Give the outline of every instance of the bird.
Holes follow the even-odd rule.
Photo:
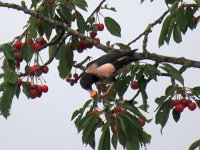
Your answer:
[[[80,83],[81,87],[91,93],[93,91],[92,86],[92,85],[100,82],[106,79],[111,79],[112,81],[112,82],[104,94],[104,96],[108,95],[116,79],[115,78],[117,74],[117,71],[120,69],[136,60],[133,56],[137,50],[138,49],[133,49],[135,50],[123,51],[118,51],[106,54],[98,58],[93,60],[86,65],[86,69],[84,70],[80,79]]]

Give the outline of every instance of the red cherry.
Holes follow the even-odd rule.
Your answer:
[[[69,75],[68,75],[65,80],[68,82],[70,82],[71,78]]]
[[[179,103],[180,105],[180,100],[179,99],[175,99],[174,102],[174,106],[178,105]]]
[[[96,107],[93,111],[93,113],[98,113],[99,112],[97,108]]]
[[[42,85],[42,92],[46,93],[47,91],[48,93],[48,86],[46,85]]]
[[[91,38],[95,38],[97,36],[97,32],[96,31],[92,31],[91,33],[90,31],[90,36]]]
[[[78,42],[77,51],[80,53],[82,53],[85,48],[86,48],[86,44],[85,40],[81,40]]]
[[[30,66],[29,71],[32,72],[36,71],[37,70],[37,66],[35,64],[34,66]]]
[[[18,68],[20,67],[20,63],[18,62],[17,61],[15,65],[17,69]]]
[[[38,85],[37,92],[37,97],[41,97],[43,90],[42,86],[40,85]]]
[[[100,39],[98,38],[93,39],[98,42],[99,43],[100,43]]]
[[[42,37],[38,37],[36,40],[36,42],[37,42],[43,45],[47,43],[45,39],[41,36]]]
[[[75,49],[72,41],[69,43],[69,46],[72,51],[73,50]]]
[[[88,42],[90,41],[86,42],[86,48],[87,48],[91,49],[93,46],[93,42]]]
[[[69,82],[72,87],[75,83],[75,79],[70,79],[70,82]]]
[[[20,53],[16,53],[14,54],[15,60],[19,63],[20,63],[24,60],[23,59]]]
[[[192,104],[192,101],[188,99],[187,102],[187,107],[191,102]]]
[[[48,66],[44,66],[43,68],[42,66],[42,72],[46,74],[46,72],[47,74],[49,70]]]
[[[180,100],[180,104],[182,104],[185,108],[187,105],[187,99],[182,99]]]
[[[120,106],[115,106],[117,107],[114,107],[113,111],[116,113],[120,113],[122,110]]]
[[[35,90],[31,90],[30,94],[30,98],[33,99],[35,99],[37,96],[37,91]]]
[[[74,73],[73,76],[76,81],[78,78],[78,74],[76,73]]]
[[[130,85],[132,89],[135,89],[133,90],[138,89],[138,82],[139,81],[136,80],[132,81]]]
[[[141,118],[138,118],[139,123],[140,121],[141,126],[144,126],[145,124],[145,120]]]
[[[98,24],[98,29],[99,31],[103,31],[104,29],[104,24]]]
[[[184,110],[184,106],[181,104],[179,104],[175,106],[175,111],[180,113],[181,112]]]
[[[188,105],[188,109],[192,111],[196,109],[197,105],[196,107],[196,103],[193,102]]]
[[[21,41],[16,41],[14,45],[14,46],[16,49],[20,49],[23,44]]]
[[[17,85],[19,88],[22,84],[22,80],[23,79],[19,78],[17,80]]]
[[[36,90],[38,87],[38,85],[36,84],[31,84],[30,87],[31,90]]]
[[[40,49],[42,45],[41,43],[37,42],[36,42],[32,44],[32,48],[34,51],[38,51],[38,49]]]

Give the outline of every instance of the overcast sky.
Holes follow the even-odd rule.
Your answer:
[[[1,149],[6,150],[90,150],[92,148],[83,146],[81,140],[81,134],[78,134],[73,122],[69,120],[74,110],[82,106],[85,101],[89,99],[89,94],[80,88],[79,84],[73,87],[72,87],[64,81],[59,78],[57,70],[57,61],[48,67],[50,70],[48,74],[43,76],[46,80],[49,87],[49,91],[47,94],[43,94],[40,99],[28,100],[22,93],[19,99],[14,99],[12,104],[11,115],[7,120],[0,116],[0,137]],[[116,13],[105,11],[101,12],[105,16],[111,16],[118,21],[122,28],[122,39],[108,35],[106,30],[98,35],[104,45],[106,41],[111,40],[113,44],[118,41],[127,43],[130,41],[144,30],[148,23],[152,22],[161,15],[159,14],[167,10],[162,0],[156,0],[152,3],[146,2],[140,6],[140,0],[131,0],[121,1],[109,0],[109,4],[115,7],[118,12]],[[160,126],[155,124],[154,117],[152,122],[144,127],[147,132],[152,135],[152,139],[151,144],[146,147],[150,150],[187,150],[190,144],[194,141],[200,138],[199,129],[200,120],[199,119],[199,110],[191,111],[185,110],[183,113],[179,122],[175,124],[170,113],[169,121],[163,131],[163,135],[160,134]],[[183,38],[183,43],[179,44],[175,44],[172,40],[169,46],[165,45],[159,49],[157,43],[160,30],[160,25],[153,28],[153,33],[149,38],[148,49],[152,52],[170,56],[171,55],[179,57],[186,57],[199,60],[199,42],[200,34],[199,25],[194,32],[188,32]],[[0,18],[1,22],[0,27],[0,44],[12,40],[15,36],[20,35],[23,31],[23,27],[26,23],[28,16],[16,11],[10,9],[0,8]],[[150,83],[147,89],[149,96],[149,100],[150,107],[148,116],[151,118],[155,116],[154,109],[155,111],[156,106],[154,102],[155,97],[163,95],[166,86],[170,84],[169,80],[165,80],[164,78],[159,78],[159,82],[154,82]],[[186,86],[190,87],[199,85],[200,81],[198,69],[188,69],[188,71],[184,74]],[[104,54],[95,49],[93,49],[83,54],[75,55],[76,58],[81,59],[90,54],[93,56],[98,56]],[[88,0],[89,5],[93,10],[99,1]],[[133,91],[129,90],[128,92],[128,96],[134,95]],[[140,43],[133,45],[137,48],[142,45]],[[16,0],[10,0],[10,2],[16,2]],[[99,20],[103,21],[103,17]],[[122,149],[120,146],[118,150]],[[90,14],[91,10],[87,13]]]

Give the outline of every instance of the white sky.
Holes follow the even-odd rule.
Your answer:
[[[11,112],[11,116],[6,120],[2,117],[0,117],[0,133],[1,149],[6,150],[66,150],[70,149],[75,150],[89,150],[92,148],[83,146],[81,140],[81,134],[78,134],[73,122],[70,121],[71,116],[73,111],[83,105],[85,101],[89,99],[89,94],[80,88],[79,84],[73,87],[72,87],[64,81],[59,78],[57,70],[57,62],[54,62],[50,67],[49,65],[50,71],[48,74],[43,76],[47,82],[50,91],[46,94],[43,94],[42,98],[33,100],[28,100],[22,93],[19,100],[15,99],[13,101]],[[101,12],[105,16],[111,16],[118,21],[122,28],[122,37],[121,39],[108,35],[106,30],[98,35],[103,43],[110,40],[114,43],[118,41],[127,43],[144,30],[148,23],[153,21],[160,16],[160,13],[165,11],[166,7],[163,1],[156,0],[152,3],[146,2],[140,6],[139,0],[134,1],[130,0],[117,2],[113,0],[110,0],[109,3],[117,9],[118,13],[108,12]],[[199,128],[200,121],[198,117],[199,110],[191,111],[185,110],[182,114],[180,121],[177,123],[174,122],[171,115],[168,123],[163,131],[163,135],[160,134],[160,126],[156,125],[154,120],[149,124],[144,125],[145,130],[152,135],[152,139],[151,144],[146,147],[150,150],[187,150],[190,144],[194,141],[200,138],[199,132],[200,126]],[[183,43],[179,44],[172,42],[170,46],[165,45],[159,49],[157,43],[160,30],[160,25],[153,28],[154,33],[149,38],[148,49],[152,52],[159,53],[165,55],[171,55],[179,57],[186,57],[199,60],[199,38],[200,34],[199,25],[194,32],[188,32],[184,38],[183,36]],[[0,18],[1,22],[0,27],[0,44],[11,40],[22,32],[28,16],[20,12],[0,8]],[[149,95],[150,110],[148,116],[153,118],[155,114],[153,110],[157,107],[154,103],[155,97],[163,95],[165,88],[169,84],[169,81],[161,77],[158,83],[153,82],[148,86],[147,91]],[[184,74],[186,86],[196,86],[200,84],[199,69],[188,69],[188,71]],[[93,56],[102,54],[102,52],[99,53],[95,48],[83,54],[75,55],[79,58],[82,59],[91,52]],[[88,0],[93,9],[98,1],[94,1]],[[128,95],[132,96],[134,91],[129,90]],[[136,48],[140,46],[140,43],[135,45]],[[17,2],[15,0],[11,1],[9,2]],[[122,149],[120,146],[118,150]]]

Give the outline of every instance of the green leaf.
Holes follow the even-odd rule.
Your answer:
[[[195,101],[197,105],[199,109],[200,107],[200,100],[195,100]]]
[[[50,39],[52,32],[52,27],[49,23],[42,21],[41,24],[41,26],[44,32],[47,39],[48,41]],[[41,34],[41,36],[42,36],[42,35]]]
[[[110,150],[111,149],[110,144],[110,136],[109,123],[108,122],[104,124],[102,128],[102,134],[99,141],[98,150]]]
[[[183,85],[184,85],[184,80],[182,76],[177,69],[172,66],[173,65],[167,64],[163,64],[167,72],[168,73],[169,73],[172,78],[178,81]]]
[[[21,93],[21,88],[17,86],[17,89],[15,94],[17,98],[18,99],[19,99],[20,91]]]
[[[144,145],[149,144],[150,144],[151,139],[151,135],[147,134],[145,131],[142,131],[142,133],[141,131],[139,135],[140,139],[140,143],[141,141]]]
[[[0,110],[4,117],[7,118],[10,114],[10,110],[13,98],[16,91],[16,89],[17,89],[15,84],[7,83],[5,84],[4,85],[4,90],[1,97],[0,98]]]
[[[149,64],[145,64],[144,68],[144,72],[146,76],[151,78],[155,80],[156,82],[157,80],[157,75],[160,74],[159,70],[157,70],[157,68],[153,65]]]
[[[200,150],[200,139],[196,141],[190,145],[189,150],[196,150],[196,148],[199,148]]]
[[[70,72],[72,67],[73,59],[73,51],[70,49],[68,44],[66,45],[61,47],[60,50],[59,50],[62,55],[61,54],[61,58],[60,58],[58,67],[59,75],[62,79],[65,79],[66,77]]]
[[[192,7],[189,5],[187,5],[186,8],[186,13],[185,11],[187,21],[188,23],[189,28],[192,30],[193,30],[194,26],[193,17],[194,13]]]
[[[184,7],[179,7],[176,13],[176,20],[177,24],[183,32],[183,29],[184,31],[187,25],[187,21],[185,13],[185,11]]]
[[[95,117],[96,119],[96,115],[95,115],[91,113],[87,114],[82,118],[77,126],[77,128],[78,132],[79,132],[88,126],[91,122],[91,119],[92,121]]]
[[[61,50],[58,50],[58,53],[57,50],[57,44],[52,44],[54,45],[50,45],[49,48],[49,58],[54,57],[54,55],[57,60],[61,59],[62,55],[63,54]],[[59,38],[59,35],[55,35],[57,36],[53,37],[51,41],[50,40],[51,43],[55,41]],[[62,49],[62,46],[61,47]]]
[[[126,139],[126,149],[129,150],[139,150],[139,138],[138,134],[139,128],[135,127],[137,126],[141,126],[140,125],[137,119],[133,116],[126,112],[122,113],[121,114],[121,120],[122,120],[124,124],[124,128]]]
[[[172,4],[176,2],[178,0],[165,0],[166,4]]]
[[[80,113],[80,110],[77,110],[73,112],[71,119],[72,121],[75,117],[76,119],[76,115],[77,117]]]
[[[174,17],[171,21],[167,31],[167,34],[165,40],[167,43],[168,45],[169,43],[169,42],[171,38],[171,37],[174,27],[176,19]]]
[[[21,52],[22,58],[28,63],[32,58],[33,53],[32,48],[30,44],[30,42],[25,42],[21,48],[20,50]]]
[[[175,42],[178,43],[182,42],[182,37],[180,27],[176,24],[175,23],[173,33],[173,37]]]
[[[74,0],[75,5],[79,7],[81,9],[87,11],[87,6],[88,8],[87,2],[84,0]]]
[[[173,95],[176,90],[177,87],[173,85],[171,85],[167,87],[165,91],[165,93],[166,97]]]
[[[124,95],[129,85],[131,79],[130,76],[126,76],[126,74],[123,74],[122,77],[117,80],[118,84],[117,82],[118,87],[121,87],[117,89],[119,90],[117,92],[120,98],[123,99],[123,95]]]
[[[121,28],[119,24],[112,18],[108,17],[105,17],[104,19],[105,25],[107,29],[112,35],[116,36],[121,37]]]
[[[194,0],[199,7],[200,5],[200,0]]]
[[[179,121],[181,114],[180,112],[177,112],[174,108],[172,112],[173,119],[177,122]]]
[[[30,87],[26,82],[22,82],[23,91],[25,95],[29,98],[30,96],[30,91],[31,93]]]
[[[30,0],[32,1],[31,8],[35,7],[36,9],[37,4],[42,0]]]
[[[168,97],[169,96],[160,96],[162,97],[157,97],[155,100],[155,102],[159,105],[163,104],[164,102]]]
[[[125,131],[125,128],[123,124],[123,120],[121,119],[116,118],[118,119],[116,120],[118,125],[118,135],[119,143],[123,146],[124,150],[126,146],[126,140],[125,133],[124,129]]]
[[[2,47],[4,55],[8,60],[12,60],[15,61],[13,50],[12,46],[10,44],[6,43],[7,44],[3,44]]]
[[[11,84],[16,84],[18,76],[16,72],[15,72],[8,66],[3,66],[2,68],[4,71],[4,82],[13,83]]]
[[[4,73],[0,73],[0,79],[4,77],[6,75]]]
[[[165,19],[162,26],[159,38],[158,43],[159,47],[160,47],[164,44],[165,38],[166,38],[168,29],[171,22],[174,17],[174,14],[173,13],[171,14],[165,18]]]
[[[192,93],[193,94],[199,96],[200,94],[200,86],[196,86],[198,87],[191,88],[190,90]]]
[[[174,3],[173,4],[169,9],[170,9],[170,13],[172,13],[177,10],[179,2],[180,1],[177,1]]]
[[[68,25],[71,26],[72,18],[71,13],[68,7],[67,7],[63,5],[59,5],[60,7],[61,12],[60,10],[61,14],[63,15],[59,17],[63,18],[65,19],[67,20],[65,20]],[[57,11],[58,11],[58,10],[57,9]]]
[[[146,120],[145,116],[139,111],[139,109],[134,106],[130,104],[119,104],[119,106],[121,106],[123,108],[127,109],[139,118],[145,119]]]
[[[156,114],[156,121],[155,119],[156,124],[160,124],[161,126],[161,133],[162,131],[162,130],[166,124],[169,117],[169,114],[171,109],[170,108],[171,102],[172,101],[168,100],[164,102],[158,110]]]
[[[78,31],[84,34],[85,33],[86,25],[85,21],[82,15],[81,16],[81,12],[80,14],[76,9],[76,13],[77,21]]]
[[[32,38],[36,38],[37,36],[37,31],[36,28],[37,30],[36,23],[37,18],[36,18],[32,16],[31,16],[29,20],[29,24],[28,29],[29,33]]]
[[[94,135],[94,133],[97,128],[98,124],[98,120],[99,116],[97,115],[93,115],[93,117],[84,129],[82,135],[82,142],[86,144],[89,144],[93,139],[92,135]]]
[[[148,107],[148,103],[147,102],[148,96],[146,92],[146,88],[147,84],[148,83],[146,79],[144,79],[143,75],[138,81],[138,86],[142,96],[143,102],[142,107],[139,107],[142,109],[147,112]]]
[[[117,145],[118,141],[117,135],[113,134],[111,140],[113,146],[115,150],[117,149]]]

